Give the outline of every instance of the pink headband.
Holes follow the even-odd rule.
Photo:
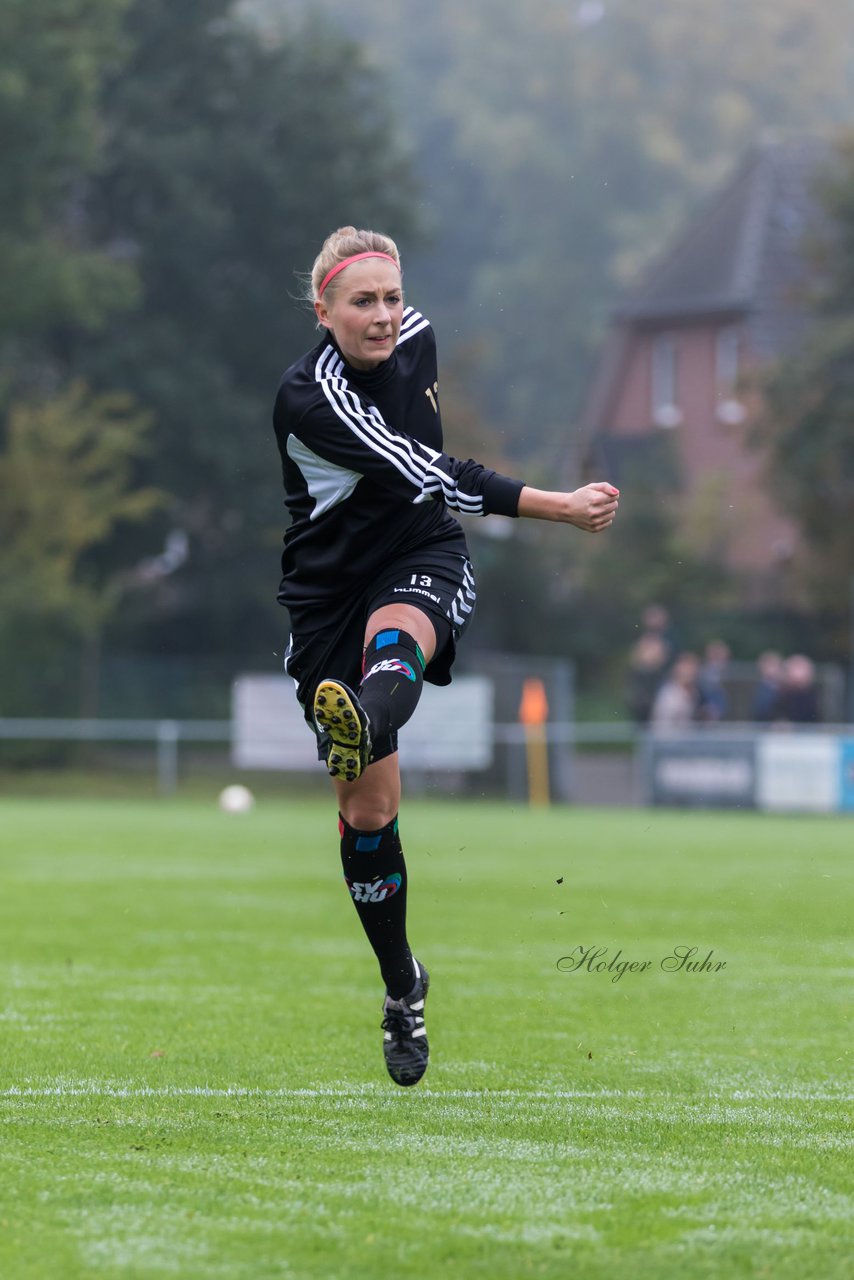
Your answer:
[[[327,286],[334,277],[346,267],[355,262],[369,258],[383,258],[389,261],[399,269],[398,263],[388,254],[377,251],[369,251],[350,256],[339,263],[330,270],[324,278],[318,289],[318,299],[321,298]]]

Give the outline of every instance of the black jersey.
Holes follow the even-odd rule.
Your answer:
[[[323,627],[330,605],[368,586],[395,557],[438,543],[467,555],[462,527],[449,511],[516,516],[522,483],[500,475],[472,460],[459,461],[444,453],[438,394],[435,338],[428,320],[407,306],[395,350],[389,359],[369,372],[347,366],[331,334],[287,370],[280,383],[274,410],[275,431],[282,462],[286,505],[293,520],[285,535],[279,602],[288,608],[296,633]]]

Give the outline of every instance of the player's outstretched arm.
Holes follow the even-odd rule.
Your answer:
[[[612,524],[616,515],[620,492],[608,482],[595,482],[570,492],[546,491],[524,486],[519,497],[518,516],[569,523],[587,532],[600,532]]]

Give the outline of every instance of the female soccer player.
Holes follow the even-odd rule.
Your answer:
[[[275,402],[274,423],[291,523],[286,533],[279,600],[289,611],[293,630],[284,662],[336,790],[344,877],[387,988],[383,1006],[384,1056],[391,1079],[403,1087],[421,1080],[429,1058],[423,1011],[430,978],[410,950],[406,929],[406,871],[398,829],[400,792],[396,734],[414,713],[424,681],[448,685],[457,644],[472,617],[477,593],[463,529],[453,514],[521,516],[565,522],[592,533],[606,529],[615,517],[619,492],[608,483],[594,483],[569,493],[536,490],[472,461],[459,461],[443,452],[435,342],[428,320],[404,303],[399,252],[391,238],[346,226],[328,236],[311,271],[311,297],[323,339],[284,373]]]

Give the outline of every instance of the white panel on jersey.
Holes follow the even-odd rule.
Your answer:
[[[294,435],[289,434],[286,447],[287,453],[303,474],[310,495],[316,504],[309,519],[314,520],[331,508],[349,497],[362,477],[361,473],[355,472],[321,458]]]

